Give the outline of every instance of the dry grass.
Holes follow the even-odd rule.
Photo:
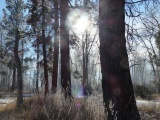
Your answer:
[[[149,114],[154,113],[160,112],[160,105],[159,107],[149,106],[140,106],[138,107],[139,111],[143,111]]]
[[[24,106],[20,108],[22,109],[18,109],[13,105],[7,105],[5,111],[3,108],[3,112],[0,113],[0,118],[2,118],[2,120],[105,120],[106,118],[106,116],[104,112],[103,103],[100,103],[99,100],[94,100],[98,98],[96,98],[92,96],[85,100],[84,98],[72,98],[65,100],[63,96],[59,93],[56,93],[58,94],[46,96],[45,99],[43,95],[37,95],[30,99],[25,101]]]
[[[92,102],[92,98],[85,100],[83,98],[69,99],[65,100],[60,94],[55,94],[57,95],[48,96],[45,98],[41,96],[37,96],[31,100],[26,103],[27,108],[26,109],[25,116],[27,116],[26,120],[103,120],[105,119],[105,115],[103,110],[103,105],[99,103],[94,101],[94,99]]]
[[[160,107],[159,103],[157,104],[158,101],[155,101],[155,103],[148,103],[148,105],[144,104],[146,105],[138,105],[138,108],[141,116],[141,120],[160,120]]]
[[[160,94],[158,93],[156,93],[152,95],[153,97],[153,99],[158,100],[160,101]]]
[[[1,104],[0,107],[0,112],[6,111],[13,110],[17,107],[16,106],[14,102],[13,102],[11,103],[10,103],[6,105]]]
[[[144,105],[138,106],[139,111],[143,111],[150,114],[152,113],[157,114],[155,113],[160,113],[160,105],[159,105],[153,104],[155,105],[147,105],[149,106]]]
[[[86,99],[82,98],[73,98],[65,100],[63,96],[59,91],[57,94],[53,95],[49,95],[44,98],[44,96],[42,95],[37,95],[29,99],[25,99],[24,105],[20,109],[16,108],[16,107],[15,103],[10,103],[6,106],[0,106],[0,120],[106,120],[106,114],[104,113],[104,109],[102,101],[102,96],[98,96],[98,95],[91,96]],[[139,106],[138,108],[140,112],[142,120],[159,120],[160,106],[156,106],[152,105],[154,106]]]

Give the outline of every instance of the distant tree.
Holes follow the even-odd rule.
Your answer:
[[[33,46],[36,47],[37,57],[37,65],[36,70],[37,68],[36,79],[36,91],[38,94],[39,90],[38,86],[39,80],[39,69],[40,65],[39,64],[40,48],[40,40],[41,40],[39,36],[40,30],[36,28],[38,28],[38,24],[40,21],[40,12],[38,10],[39,5],[38,7],[38,1],[36,0],[30,0],[28,5],[29,13],[29,17],[27,19],[27,23],[31,25],[32,26],[31,35],[32,33],[34,37],[35,35],[35,41],[33,42]]]
[[[160,29],[156,34],[155,36],[157,48],[158,48],[160,54]]]
[[[0,34],[1,32],[0,37],[0,85],[1,91],[7,91],[8,89],[8,84],[11,84],[9,83],[10,81],[8,78],[11,76],[8,74],[10,70],[9,68],[8,70],[9,66],[8,68],[8,64],[10,57],[10,55],[5,46],[4,35],[4,31],[0,25]]]
[[[98,38],[97,33],[96,31],[98,26],[94,23],[97,23],[96,19],[98,15],[97,16],[98,11],[95,9],[99,6],[95,4],[97,2],[90,0],[76,0],[75,2],[75,6],[71,6],[76,9],[71,9],[71,14],[75,14],[73,18],[70,22],[68,22],[72,24],[68,25],[71,32],[70,33],[70,37],[71,53],[76,52],[73,54],[71,54],[71,57],[75,56],[78,57],[73,59],[72,58],[73,62],[74,67],[76,64],[76,68],[73,72],[73,77],[76,79],[82,79],[82,85],[83,93],[85,96],[91,93],[91,81],[94,79],[95,75],[91,76],[92,70],[90,69],[90,65],[92,57],[94,56],[93,60],[94,59],[96,59],[94,55],[95,55],[97,51],[94,49],[98,48],[97,45]],[[87,23],[86,28],[83,25],[81,30],[77,30],[81,28],[74,27],[74,25],[78,25],[77,24],[81,18],[83,19],[84,15]],[[80,67],[79,66],[77,70],[77,63],[78,63]]]
[[[102,81],[103,97],[106,109],[107,109],[108,115],[108,120],[113,120],[117,117],[117,120],[140,120],[140,116],[137,108],[135,99],[134,94],[133,86],[131,80],[130,72],[129,68],[128,57],[126,48],[125,31],[125,12],[124,14],[125,6],[125,0],[100,0],[99,3],[99,25],[100,47],[100,59],[101,63]],[[111,102],[114,108],[110,108],[110,107]]]
[[[67,15],[69,11],[68,0],[61,0],[60,3],[60,43],[61,59],[61,86],[65,93],[65,97],[70,96],[71,96],[71,82],[70,67],[69,50],[69,32],[66,27],[65,23],[67,16]]]
[[[156,62],[157,68],[160,67],[160,30],[156,33],[155,37],[156,45],[158,49],[158,55],[153,58],[157,58],[155,64]],[[159,73],[160,71],[157,70],[157,74],[159,75]],[[158,82],[160,82],[160,78],[159,78],[158,79]],[[157,77],[160,77],[159,76]]]
[[[37,54],[37,69],[36,84],[36,88],[38,92],[38,85],[39,71],[40,65],[43,65],[44,71],[44,82],[43,82],[45,85],[45,95],[48,94],[49,90],[48,89],[48,79],[49,65],[49,61],[51,57],[52,54],[50,54],[52,50],[51,47],[52,47],[51,38],[52,33],[53,29],[53,16],[54,16],[51,9],[52,9],[52,5],[50,0],[39,0],[41,1],[35,0],[30,0],[29,3],[29,16],[26,22],[32,26],[32,37],[34,38],[33,45],[35,47]],[[42,52],[43,60],[40,60],[41,50],[40,46],[42,45]]]
[[[140,40],[138,41],[142,43],[144,48],[145,48],[148,55],[148,61],[152,69],[153,76],[151,80],[158,81],[160,77],[159,74],[159,64],[158,66],[159,56],[157,51],[158,45],[159,24],[160,25],[158,18],[159,16],[159,12],[158,12],[160,4],[158,0],[158,3],[156,4],[155,5],[156,1],[152,1],[152,4],[154,5],[146,6],[146,12],[144,14],[141,18],[141,22],[142,26],[140,32],[137,32],[136,35],[139,38],[135,38]],[[157,49],[156,47],[157,44]],[[155,44],[156,42],[156,46]]]

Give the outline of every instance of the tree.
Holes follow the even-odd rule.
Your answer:
[[[72,59],[71,63],[75,66],[76,64],[76,68],[74,71],[71,67],[71,70],[75,72],[73,72],[73,77],[78,80],[78,79],[82,81],[82,83],[83,95],[87,96],[85,95],[91,94],[92,90],[91,86],[91,82],[94,78],[96,76],[91,75],[93,68],[91,71],[90,67],[92,56],[95,60],[97,56],[96,57],[94,56],[98,51],[94,49],[98,48],[96,42],[98,41],[97,32],[98,27],[95,23],[97,22],[96,19],[98,12],[96,9],[96,7],[98,8],[98,4],[97,7],[95,4],[95,0],[94,2],[90,0],[76,0],[75,2],[75,6],[72,6],[71,10],[68,16],[68,20],[67,24],[70,31],[70,36],[71,54],[71,58],[76,55],[77,58],[76,59]],[[77,62],[79,64],[78,71],[77,68]],[[81,26],[82,22],[84,24]],[[78,61],[75,60],[78,59]]]
[[[69,51],[69,32],[66,27],[65,23],[67,15],[69,11],[68,2],[68,0],[61,0],[60,3],[60,43],[61,59],[61,86],[65,93],[65,97],[70,96],[71,96],[71,81],[70,68]]]
[[[55,16],[54,31],[55,31],[54,36],[54,52],[53,56],[54,54],[53,63],[52,78],[52,92],[56,92],[55,91],[57,87],[57,83],[58,73],[58,62],[59,48],[59,44],[58,33],[59,35],[58,29],[59,25],[58,16],[58,0],[54,0],[54,8]]]
[[[1,31],[0,38],[0,85],[1,91],[9,91],[9,87],[10,81],[11,80],[7,79],[11,77],[11,72],[12,70],[8,67],[8,63],[10,58],[10,55],[6,48],[4,38],[4,29],[2,29],[1,25],[0,28],[0,33]]]
[[[11,0],[6,0],[6,11],[4,8],[4,16],[2,25],[5,30],[7,30],[7,37],[8,37],[14,41],[14,49],[13,47],[14,55],[14,60],[16,65],[17,71],[17,90],[18,88],[17,97],[17,105],[19,106],[23,104],[23,98],[22,93],[23,87],[22,68],[22,64],[19,55],[19,45],[20,39],[21,41],[23,37],[22,35],[23,27],[22,23],[24,22],[24,18],[25,6],[22,0],[15,0],[9,1]]]
[[[43,55],[44,67],[44,71],[45,85],[45,95],[47,95],[49,91],[48,90],[48,68],[47,63],[46,48],[46,43],[45,39],[46,41],[45,32],[45,8],[44,3],[45,5],[45,0],[42,0],[42,41]]]
[[[52,8],[51,1],[49,0],[39,0],[41,1],[35,0],[30,0],[29,3],[31,3],[29,9],[30,7],[30,13],[31,13],[28,19],[27,18],[27,23],[31,25],[32,26],[33,38],[35,38],[34,43],[33,41],[33,46],[36,47],[37,57],[37,71],[36,86],[37,92],[38,90],[38,84],[39,70],[40,64],[43,65],[44,71],[44,75],[45,91],[45,95],[48,94],[49,91],[48,86],[48,77],[49,61],[51,50],[48,46],[50,45],[51,47],[51,37],[53,29],[53,22],[52,24],[53,18],[53,14],[51,10]],[[40,47],[39,47],[42,43],[42,52],[43,60],[39,61],[41,53],[40,52]]]
[[[124,12],[125,6],[125,0],[100,0],[99,3],[99,25],[100,47],[100,59],[101,63],[102,81],[103,97],[105,105],[105,107],[108,113],[108,119],[110,120],[114,120],[116,116],[118,120],[140,120],[140,116],[137,108],[135,99],[134,94],[133,86],[131,80],[130,72],[129,68],[128,57],[126,48],[125,31],[125,16]],[[110,102],[112,102],[114,108],[110,108]]]
[[[38,5],[38,4],[37,0],[32,0],[28,2],[31,2],[31,6],[30,4],[31,8],[30,7],[29,12],[31,12],[30,18],[27,19],[27,23],[30,24],[31,24],[33,31],[34,35],[36,35],[36,44],[37,42],[36,46],[37,58],[37,65],[36,70],[37,68],[36,81],[36,90],[37,94],[39,91],[38,85],[39,81],[39,63],[38,65],[39,59],[39,50],[40,52],[39,47],[39,42],[40,40],[38,34],[39,31],[36,29],[38,21],[40,20],[40,15],[38,13],[38,9],[37,11]]]
[[[20,34],[18,29],[17,27],[16,32],[15,44],[14,49],[14,58],[16,62],[17,70],[17,86],[18,90],[17,99],[17,103],[19,106],[23,104],[23,99],[22,92],[23,88],[22,73],[22,67],[20,59],[18,53],[18,47],[20,38]]]
[[[156,44],[159,51],[160,53],[160,29],[156,34],[155,36],[156,40]]]
[[[16,66],[14,61],[12,61],[13,73],[12,79],[13,78],[11,87],[11,91],[12,93],[15,89],[16,85]]]

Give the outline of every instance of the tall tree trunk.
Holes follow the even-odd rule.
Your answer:
[[[57,84],[58,74],[58,61],[59,49],[59,45],[58,32],[58,28],[59,24],[58,19],[58,0],[54,0],[54,4],[55,18],[54,29],[55,33],[54,44],[54,57],[53,64],[52,79],[52,92],[54,92],[55,93],[57,88]]]
[[[37,43],[37,68],[36,81],[36,92],[39,93],[39,86],[38,88],[39,84],[39,62],[38,64],[39,60],[39,45]]]
[[[83,40],[82,42],[82,54],[83,68],[83,85],[82,83],[83,89],[83,94],[86,95],[86,69],[85,65],[86,67],[85,56],[85,44]]]
[[[22,44],[22,51],[21,60],[22,72],[22,79],[23,81],[24,69],[23,65],[24,63],[23,64],[24,58],[24,41],[22,39],[21,43],[22,41],[21,46]]]
[[[2,90],[2,73],[0,76],[0,90]],[[3,46],[2,41],[3,41],[2,38],[2,29],[0,29],[1,33],[1,41],[0,48],[3,48],[2,44]],[[3,58],[3,51],[1,51],[0,54],[0,58]],[[0,61],[0,70],[2,70],[3,70],[2,63]],[[0,71],[0,72],[1,72],[2,71]]]
[[[125,4],[125,0],[100,0],[99,15],[99,22],[100,50],[100,59],[101,63],[102,81],[103,96],[104,100],[105,106],[108,112],[108,120],[114,120],[116,116],[118,120],[140,120],[140,116],[137,108],[135,99],[134,95],[133,86],[131,80],[130,72],[129,68],[128,57],[126,48],[125,31],[125,16],[124,12]],[[110,108],[110,101],[114,104],[113,108]]]
[[[85,44],[85,72],[86,86],[86,94],[90,94],[90,88],[88,78],[88,53],[89,55],[88,50],[88,34],[86,31]]]
[[[16,63],[17,71],[17,87],[18,91],[17,96],[17,103],[18,107],[22,105],[23,103],[23,98],[22,93],[23,87],[22,72],[22,67],[20,59],[18,53],[19,41],[20,37],[19,36],[19,31],[17,27],[16,32],[16,36],[14,50],[14,55]]]
[[[42,0],[42,39],[43,43],[42,48],[43,46],[43,54],[44,68],[44,72],[45,86],[45,95],[47,95],[49,91],[48,88],[48,70],[47,63],[46,52],[46,48],[45,33],[45,7],[44,6],[45,0]]]
[[[70,96],[71,96],[71,83],[70,68],[69,53],[69,32],[66,27],[65,24],[66,18],[69,11],[68,2],[68,0],[61,0],[60,5],[60,13],[61,17],[60,18],[60,34],[61,46],[60,51],[61,49],[61,84],[62,88],[65,92],[65,97]]]
[[[7,72],[8,71],[7,75],[8,74],[7,78],[8,82],[7,85],[8,83],[7,87],[8,85],[7,90],[9,93],[10,91],[10,81],[11,83],[10,78],[12,77],[11,73],[12,75],[12,70],[8,68]]]
[[[16,83],[16,68],[15,61],[13,61],[13,74],[12,78],[13,78],[11,87],[11,91],[12,93],[15,89]]]
[[[82,44],[82,50],[83,54],[82,52],[83,62],[83,88],[84,94],[85,96],[89,94],[89,87],[90,87],[88,83],[88,35],[86,31],[85,40]]]

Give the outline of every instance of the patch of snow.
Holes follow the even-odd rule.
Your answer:
[[[0,104],[7,104],[15,101],[15,100],[7,98],[3,99],[0,99]]]
[[[142,100],[136,100],[137,105],[140,106],[144,106],[151,107],[156,106],[154,107],[160,106],[160,102],[156,101],[152,101]]]

